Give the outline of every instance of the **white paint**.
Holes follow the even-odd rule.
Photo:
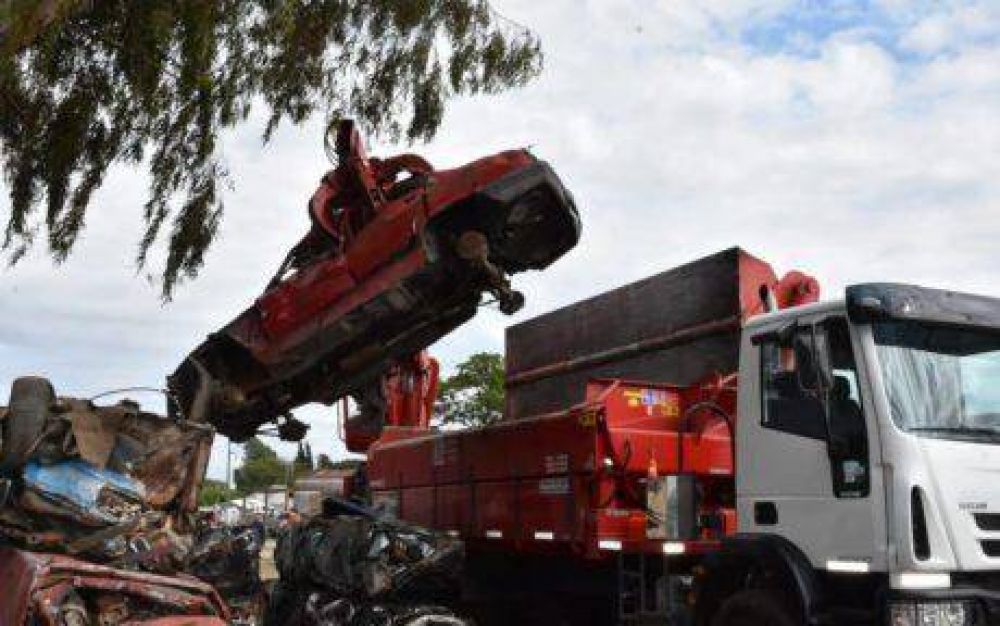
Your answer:
[[[904,590],[933,589],[946,589],[951,587],[951,577],[949,573],[945,572],[902,572],[892,574],[890,578],[892,588]]]
[[[871,568],[869,562],[859,561],[837,560],[831,560],[826,563],[826,570],[833,573],[860,574],[865,574],[869,573]]]

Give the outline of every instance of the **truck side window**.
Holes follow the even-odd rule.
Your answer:
[[[832,318],[822,323],[822,339],[825,343],[829,361],[830,383],[827,395],[827,407],[829,414],[829,446],[834,492],[839,497],[866,497],[870,490],[870,485],[867,434],[860,393],[858,373],[853,353],[847,321],[842,318]]]
[[[761,344],[763,401],[762,422],[765,427],[795,435],[822,440],[826,439],[825,412],[819,365],[812,327],[804,327],[796,330],[790,345],[782,345],[776,340]]]

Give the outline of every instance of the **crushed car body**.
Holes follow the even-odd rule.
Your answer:
[[[2,425],[0,482],[5,486],[0,492],[0,534],[24,548],[95,558],[104,563],[141,563],[155,571],[171,571],[178,558],[164,559],[171,551],[181,553],[188,549],[186,534],[193,529],[191,515],[197,510],[197,493],[204,474],[213,435],[211,427],[184,419],[172,419],[142,410],[136,403],[127,400],[111,406],[98,406],[89,400],[59,397],[45,378],[25,377],[14,381]]]
[[[108,468],[101,470],[80,459],[75,459],[47,466],[33,460],[26,465],[22,476],[24,489],[21,500],[22,506],[28,512],[74,521],[86,526],[99,526],[125,523],[141,509],[146,490],[140,482]]]
[[[224,527],[210,528],[196,536],[194,544],[186,557],[183,571],[213,585],[226,601],[235,619],[246,625],[259,623],[266,611],[268,598],[260,576],[260,562],[265,534],[250,527]]]
[[[0,585],[5,589],[0,608],[0,626],[31,624],[69,626],[135,624],[233,624],[229,606],[211,585],[187,574],[195,546],[193,517],[214,431],[204,423],[168,418],[144,411],[130,400],[101,407],[89,400],[57,396],[48,379],[25,376],[14,381],[8,405],[0,411]]]
[[[289,527],[279,539],[275,555],[280,578],[272,593],[267,626],[463,626],[469,623],[448,608],[460,597],[459,583],[464,555],[464,543],[450,536],[382,517],[359,504],[327,498],[324,514],[307,522]]]
[[[505,313],[513,313],[523,305],[523,296],[512,288],[508,277],[518,272],[543,269],[577,245],[581,226],[574,200],[551,168],[525,150],[504,151],[453,170],[436,170],[415,154],[382,159],[368,158],[353,122],[341,124],[337,139],[338,167],[326,175],[310,203],[313,230],[292,250],[271,282],[255,304],[196,348],[168,379],[179,411],[186,412],[202,386],[211,386],[211,421],[221,433],[240,441],[253,435],[264,423],[277,422],[282,436],[289,439],[301,438],[306,430],[287,415],[292,408],[311,402],[331,403],[373,384],[396,360],[415,354],[474,316],[484,293],[491,294]]]
[[[0,584],[5,592],[0,606],[0,626],[20,626],[28,624],[39,624],[45,626],[84,626],[90,624],[109,626],[132,624],[175,626],[194,624],[201,626],[222,626],[229,623],[231,617],[228,608],[211,586],[190,577],[169,577],[108,567],[87,562],[63,555],[35,553],[0,545]]]

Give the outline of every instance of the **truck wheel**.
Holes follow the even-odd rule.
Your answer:
[[[798,626],[797,621],[792,616],[785,603],[773,593],[757,590],[747,590],[736,593],[724,602],[712,621],[712,626]]]
[[[0,474],[10,474],[20,469],[29,459],[43,431],[51,407],[55,401],[54,389],[47,379],[40,377],[21,377],[14,381],[11,388],[8,410],[2,426],[2,443],[0,443]]]

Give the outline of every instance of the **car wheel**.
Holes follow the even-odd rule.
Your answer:
[[[763,590],[747,590],[736,593],[724,602],[712,621],[712,626],[798,626],[798,621],[792,617],[791,612],[781,598],[774,594]]]
[[[8,410],[2,426],[2,443],[0,443],[0,474],[9,474],[18,470],[28,461],[44,429],[47,417],[55,400],[54,388],[47,379],[40,377],[21,377],[14,381],[11,388]]]

